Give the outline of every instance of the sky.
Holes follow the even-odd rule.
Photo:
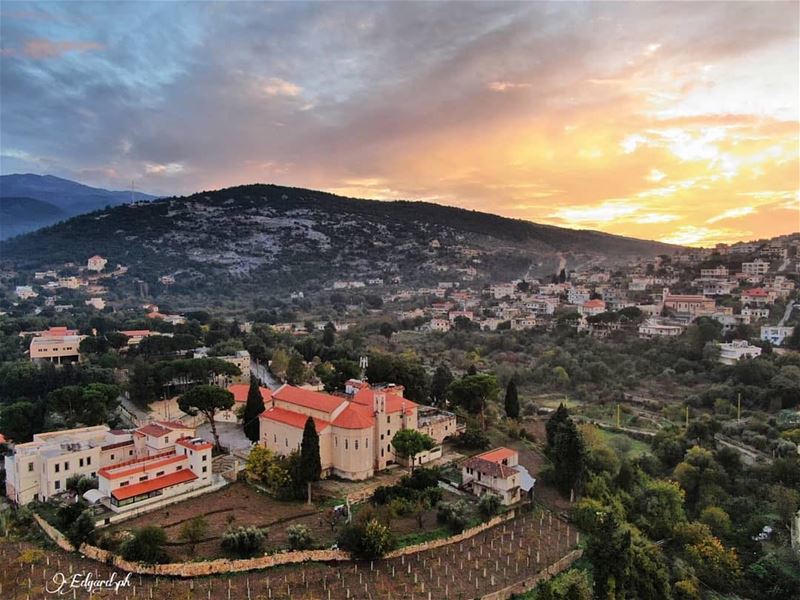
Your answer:
[[[703,245],[762,238],[800,230],[800,2],[758,2],[484,2],[424,3],[184,2],[34,3],[3,1],[0,14],[0,171],[54,174],[105,188],[138,190],[172,195],[256,182],[292,185],[364,198],[425,200],[545,223],[689,245]]]

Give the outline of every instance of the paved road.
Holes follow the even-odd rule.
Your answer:
[[[257,361],[251,361],[251,374],[257,377],[261,380],[262,384],[266,385],[269,389],[274,390],[282,385],[269,371],[266,364],[255,362]]]
[[[795,306],[794,302],[790,302],[787,306],[784,314],[782,318],[779,322],[778,325],[779,327],[783,326],[784,322],[790,317],[792,311]]]
[[[221,445],[231,451],[238,449],[249,449],[251,444],[248,438],[245,436],[241,425],[237,423],[216,422],[216,428],[220,438]],[[209,423],[203,423],[197,427],[197,435],[207,440],[212,441],[213,437]]]

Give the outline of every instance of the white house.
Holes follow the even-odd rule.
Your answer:
[[[518,502],[521,498],[522,473],[518,466],[518,452],[509,448],[500,447],[475,456],[464,462],[462,466],[462,487],[473,494],[479,497],[489,494],[493,494],[499,497],[503,505],[509,505]]]
[[[754,358],[760,355],[763,350],[759,347],[751,345],[745,340],[735,340],[729,343],[723,343],[719,344],[720,352],[720,356],[719,361],[724,364],[732,365],[743,358]]]
[[[782,345],[785,338],[790,337],[794,331],[794,327],[780,326],[761,326],[760,335],[761,340],[768,341],[777,346]]]

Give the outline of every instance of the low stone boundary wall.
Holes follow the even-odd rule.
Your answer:
[[[583,552],[581,549],[576,549],[535,575],[516,583],[481,597],[481,600],[507,600],[518,594],[522,594],[533,589],[539,583],[549,579],[568,569],[576,561],[582,556]]]
[[[198,562],[157,564],[151,565],[127,561],[110,551],[86,544],[82,544],[79,551],[87,557],[114,566],[122,570],[145,575],[170,576],[186,578],[232,572],[239,572],[264,569],[281,565],[309,562],[329,562],[350,561],[351,557],[347,552],[340,550],[324,550],[290,551],[255,558],[234,560],[222,559]],[[385,558],[393,558],[416,553],[463,541],[513,518],[516,513],[512,510],[454,536],[429,541],[399,549],[387,554]],[[34,518],[45,533],[61,548],[68,551],[76,550],[62,533],[53,527],[38,515],[34,514]]]
[[[515,517],[515,510],[510,511],[495,517],[488,521],[450,537],[437,539],[398,549],[387,554],[384,558],[394,558],[433,549],[460,542],[473,537],[486,530],[496,526]]]

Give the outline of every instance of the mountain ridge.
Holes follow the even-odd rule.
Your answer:
[[[80,262],[95,253],[103,254],[113,263],[130,265],[131,274],[155,285],[162,275],[177,275],[177,284],[164,293],[188,293],[192,290],[219,296],[221,284],[234,283],[242,293],[255,293],[267,282],[271,290],[321,288],[336,280],[395,277],[422,284],[468,276],[477,280],[507,279],[520,276],[552,273],[563,260],[569,265],[625,261],[634,257],[676,252],[677,246],[592,231],[568,229],[427,202],[366,200],[342,197],[327,192],[265,184],[251,184],[182,196],[118,206],[75,217],[46,229],[3,242],[0,249],[4,258],[25,269],[73,261]]]

